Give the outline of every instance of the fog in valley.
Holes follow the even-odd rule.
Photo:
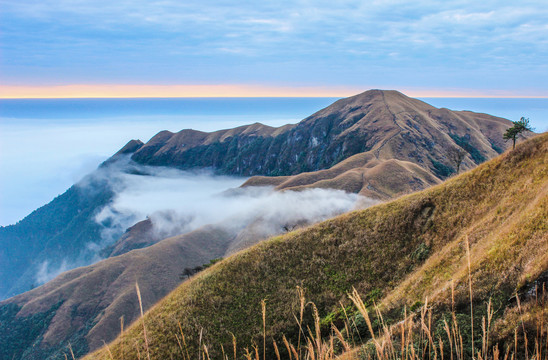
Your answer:
[[[94,221],[101,226],[101,238],[87,244],[83,255],[75,259],[47,259],[40,264],[35,280],[40,284],[50,280],[62,272],[76,267],[99,261],[103,258],[100,251],[115,243],[128,228],[147,218],[151,220],[155,238],[161,239],[190,232],[208,224],[220,226],[236,235],[252,223],[256,236],[263,238],[292,230],[300,226],[315,223],[354,209],[359,199],[360,207],[370,205],[375,202],[340,190],[326,189],[307,189],[300,191],[277,191],[270,187],[240,187],[247,178],[216,175],[209,170],[191,171],[183,171],[171,168],[138,165],[125,157],[99,169],[79,182],[77,186],[88,191],[95,191],[94,186],[99,183],[106,184],[114,193],[112,201],[97,212],[94,217]]]

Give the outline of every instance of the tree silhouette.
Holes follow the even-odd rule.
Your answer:
[[[185,277],[188,278],[194,274],[194,270],[190,268],[186,267],[183,271],[179,276],[179,277],[182,281]]]
[[[456,169],[456,174],[458,174],[460,169],[460,166],[464,159],[466,155],[466,151],[461,148],[457,147],[449,149],[449,157],[452,162],[454,162]]]
[[[182,273],[179,274],[179,279],[182,280],[190,278],[193,275],[204,270],[218,262],[222,260],[223,260],[222,256],[221,258],[212,259],[209,263],[201,265],[199,265],[193,268],[185,267]]]
[[[532,131],[535,129],[530,126],[529,119],[524,117],[521,117],[519,121],[513,121],[514,126],[510,128],[507,129],[503,136],[503,139],[507,141],[511,139],[513,142],[513,149],[515,149],[516,137],[521,133],[525,131]]]

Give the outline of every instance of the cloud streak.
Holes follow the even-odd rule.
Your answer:
[[[439,86],[450,83],[452,87],[482,88],[489,79],[498,80],[497,88],[546,89],[545,63],[548,47],[545,37],[548,9],[539,1],[510,2],[484,1],[374,1],[370,2],[348,1],[331,2],[325,1],[239,2],[237,6],[219,0],[196,4],[171,0],[136,3],[132,1],[46,1],[42,2],[26,1],[2,1],[1,6],[2,29],[0,43],[4,58],[1,68],[6,82],[13,84],[35,82],[56,83],[62,70],[64,83],[103,81],[149,83],[218,83],[340,85],[354,86],[366,83],[373,87],[407,87],[419,81],[423,86]],[[410,69],[429,69],[428,74]],[[459,73],[458,77],[451,76],[451,71]],[[511,76],[519,70],[520,77]]]

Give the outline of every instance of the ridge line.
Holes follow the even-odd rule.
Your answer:
[[[390,109],[388,104],[385,99],[385,94],[381,90],[382,99],[388,112],[392,115],[392,120],[396,126],[400,129],[397,133],[384,140],[380,146],[374,153],[377,160],[379,160],[380,151],[388,141],[389,141],[394,137],[402,133],[403,129],[400,125],[396,122],[395,115]]]

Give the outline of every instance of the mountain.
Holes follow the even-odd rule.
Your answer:
[[[67,271],[42,286],[0,302],[0,323],[10,328],[9,335],[0,340],[0,356],[12,357],[14,350],[18,358],[31,359],[57,359],[70,343],[75,355],[82,355],[103,345],[103,341],[109,341],[115,338],[119,330],[121,315],[129,325],[138,315],[139,307],[132,296],[136,280],[140,284],[145,308],[150,308],[179,284],[185,268],[194,269],[215,259],[225,257],[270,237],[320,220],[329,218],[348,210],[346,204],[340,208],[313,203],[315,207],[312,211],[303,208],[295,200],[306,193],[278,193],[281,198],[282,207],[266,211],[254,208],[252,214],[243,216],[236,214],[221,222],[203,227],[181,235],[160,239],[151,219],[141,221],[129,228],[119,240],[102,251],[108,258],[89,266]],[[308,191],[308,198],[313,199],[324,196],[337,196],[333,193],[317,189]],[[250,189],[234,189],[223,195],[230,198],[249,193]],[[358,196],[350,196],[349,206],[354,203]],[[292,203],[292,209],[284,208],[287,203]],[[240,201],[247,201],[250,197],[239,197]],[[22,329],[29,332],[21,333],[12,329]],[[270,196],[268,201],[276,201],[276,197]]]
[[[468,169],[502,152],[507,146],[500,135],[512,124],[507,120],[484,114],[435,108],[419,100],[410,98],[396,91],[370,90],[358,95],[340,100],[296,124],[274,128],[257,123],[232,129],[206,133],[193,130],[183,130],[177,133],[162,131],[141,147],[132,156],[132,160],[142,164],[172,166],[184,169],[200,167],[211,167],[224,174],[279,176],[327,169],[356,154],[367,153],[372,156],[365,161],[377,160],[381,162],[394,159],[414,163],[442,179],[452,174],[455,166],[448,157],[452,150],[462,148],[468,153],[461,168]]]
[[[502,141],[502,133],[511,123],[507,120],[487,115],[438,109],[394,91],[373,90],[353,97],[341,100],[296,124],[273,128],[258,124],[210,133],[184,130],[176,134],[161,132],[145,144],[138,140],[131,141],[93,173],[48,204],[37,210],[15,225],[0,228],[0,270],[3,280],[0,284],[0,296],[7,297],[21,293],[65,270],[95,262],[98,258],[131,259],[139,253],[144,258],[162,248],[180,247],[189,234],[157,234],[150,219],[134,224],[128,230],[112,228],[112,223],[96,221],[97,214],[114,200],[117,184],[112,169],[145,177],[150,175],[142,165],[165,165],[184,169],[211,168],[220,174],[277,175],[281,176],[254,176],[245,183],[245,187],[269,185],[279,189],[334,188],[383,200],[392,198],[437,184],[455,171],[455,163],[451,162],[451,154],[460,149],[465,155],[460,169],[470,168],[502,151],[508,145]],[[80,354],[101,345],[101,340],[111,341],[117,328],[113,305],[127,304],[126,320],[134,318],[138,313],[135,303],[127,295],[134,285],[130,276],[117,277],[116,263],[108,259],[86,270],[96,275],[86,276],[80,268],[64,274],[43,286],[2,303],[4,321],[20,325],[25,322],[41,325],[25,336],[34,346],[27,356],[40,353],[42,358],[54,354],[69,341]],[[171,257],[134,269],[133,275],[139,277],[156,276],[140,285],[144,293],[152,293],[145,307],[149,307],[177,285],[178,271],[187,266],[196,266],[191,251],[189,256]],[[270,235],[306,225],[305,221],[276,227],[275,232],[264,232],[265,220],[257,219],[241,229],[226,235],[221,242],[222,252],[212,245],[209,255],[195,258],[206,262],[219,256],[226,256],[252,245]],[[95,276],[104,279],[91,302],[85,301],[88,292],[94,285]],[[111,241],[105,241],[102,236],[105,230],[111,231]],[[153,272],[155,268],[172,269],[161,273]],[[163,238],[173,235],[179,235],[164,243]],[[210,230],[206,228],[197,231],[206,235]],[[68,333],[56,330],[60,328],[71,329]],[[154,281],[163,284],[159,290]],[[45,305],[37,307],[38,299]],[[192,239],[202,239],[194,234]]]
[[[511,123],[507,120],[487,115],[438,109],[395,91],[371,90],[352,97],[340,100],[296,124],[275,128],[257,124],[209,133],[187,130],[175,134],[165,131],[161,132],[145,144],[138,140],[132,140],[95,172],[46,205],[38,209],[16,224],[0,228],[0,275],[4,280],[0,285],[0,299],[23,292],[42,282],[61,270],[93,262],[98,256],[88,248],[110,246],[101,239],[101,231],[110,224],[97,224],[95,217],[103,207],[112,201],[114,194],[111,181],[106,181],[104,173],[118,160],[130,156],[136,163],[184,168],[213,168],[217,173],[243,175],[292,175],[309,172],[289,178],[255,177],[245,185],[274,185],[280,188],[299,188],[307,186],[341,189],[374,198],[385,199],[421,189],[436,183],[454,172],[455,165],[448,159],[451,152],[461,149],[467,151],[461,169],[468,169],[502,151],[507,145],[502,139],[502,133]],[[112,238],[122,236],[124,229],[120,229]],[[58,268],[51,268],[54,263],[65,264]]]
[[[138,140],[132,140],[96,171],[55,199],[16,224],[0,228],[0,275],[4,280],[0,285],[0,299],[23,292],[42,282],[61,270],[91,263],[97,258],[97,253],[88,249],[113,245],[101,239],[101,232],[110,224],[97,224],[95,217],[103,207],[113,200],[112,180],[105,179],[108,168],[128,156],[137,164],[160,165],[184,169],[209,168],[221,174],[270,176],[251,178],[246,185],[274,185],[279,189],[313,187],[340,189],[383,200],[428,187],[454,173],[456,165],[450,158],[459,148],[465,155],[460,169],[469,169],[503,151],[509,145],[502,140],[502,133],[512,124],[508,120],[477,113],[439,109],[395,91],[370,90],[358,95],[340,100],[296,124],[275,128],[257,124],[209,133],[187,130],[174,134],[163,130],[145,144]],[[113,239],[123,235],[124,228],[112,234]],[[129,165],[127,172],[139,172]],[[53,263],[64,264],[58,268],[52,268]]]
[[[271,340],[276,340],[285,359],[282,335],[296,345],[300,336],[298,322],[300,303],[297,287],[304,289],[307,301],[313,302],[319,313],[317,336],[328,336],[330,323],[343,324],[345,315],[352,318],[361,337],[368,334],[366,325],[348,300],[347,293],[355,287],[367,305],[380,304],[386,324],[399,324],[403,313],[417,311],[426,300],[434,314],[427,321],[437,332],[432,336],[444,336],[443,319],[451,319],[452,312],[461,326],[466,347],[470,338],[470,312],[469,287],[473,287],[474,323],[476,334],[481,334],[481,310],[486,315],[486,303],[490,299],[495,310],[492,330],[493,342],[514,344],[514,329],[527,332],[529,339],[534,339],[547,314],[539,292],[548,283],[548,134],[543,134],[521,144],[516,148],[470,171],[429,189],[363,210],[345,214],[317,225],[272,238],[222,261],[182,284],[150,310],[143,319],[126,330],[122,336],[99,351],[89,355],[86,359],[135,358],[149,356],[152,360],[189,355],[198,357],[207,347],[208,357],[217,358],[223,349],[232,355],[233,335],[237,342],[239,356],[245,354],[245,349],[261,351],[263,346],[263,326],[261,300],[266,299],[265,322],[268,358],[275,358]],[[302,328],[314,328],[314,319],[307,309]],[[381,325],[381,319],[375,316],[372,326],[376,329]],[[146,341],[143,335],[143,325],[146,329]],[[520,301],[514,301],[517,293]]]

